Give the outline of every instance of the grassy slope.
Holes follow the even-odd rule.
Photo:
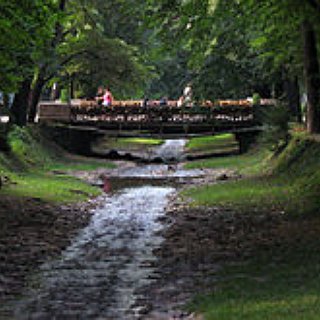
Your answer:
[[[320,206],[318,185],[320,185],[320,144],[310,139],[301,137],[296,137],[289,145],[286,149],[279,157],[271,159],[270,154],[266,151],[261,150],[257,153],[254,153],[227,158],[218,158],[210,160],[206,162],[197,162],[197,167],[208,167],[212,168],[227,167],[237,169],[240,173],[249,174],[250,177],[242,180],[206,186],[199,188],[189,190],[184,194],[193,198],[195,204],[206,205],[223,205],[230,204],[234,206],[246,208],[249,205],[254,205],[259,207],[271,206],[292,213],[303,213],[312,212]],[[270,171],[271,166],[271,174],[260,175],[267,167]]]
[[[238,145],[235,139],[233,134],[219,134],[221,135],[207,136],[194,138],[189,141],[186,146],[186,151],[189,153],[209,153],[207,152],[214,153],[223,153],[234,152],[238,150]]]
[[[228,205],[249,212],[269,211],[273,209],[287,211],[287,227],[277,233],[274,239],[266,246],[262,248],[257,248],[252,257],[241,266],[230,266],[224,269],[212,295],[198,298],[192,308],[203,313],[206,319],[250,319],[254,320],[269,319],[289,320],[296,319],[319,319],[320,309],[320,256],[319,251],[320,241],[319,237],[320,227],[319,207],[320,203],[320,143],[306,137],[296,137],[278,158],[269,159],[269,164],[272,169],[271,174],[256,176],[242,180],[190,190],[187,195],[193,198],[196,204],[217,205]],[[240,167],[234,164],[240,171],[253,161],[248,155],[246,160],[241,155],[243,162]],[[209,165],[214,166],[215,159]]]
[[[9,180],[0,191],[0,195],[7,195],[23,197],[37,197],[48,201],[61,202],[65,202],[80,201],[99,194],[99,190],[77,179],[67,175],[67,170],[88,170],[95,169],[99,167],[110,167],[112,164],[94,160],[87,160],[83,158],[69,156],[44,138],[36,129],[32,128],[23,129],[19,128],[15,128],[9,135],[9,141],[12,151],[8,154],[0,153],[0,176],[6,176]],[[55,170],[66,174],[54,174]]]
[[[163,143],[163,140],[159,139],[143,138],[120,138],[116,140],[121,144],[125,145],[132,144],[137,144],[154,145],[159,145]]]
[[[108,137],[98,142],[97,146],[99,150],[109,150],[113,149],[117,150],[121,150],[123,149],[129,152],[132,151],[146,151],[149,149],[159,145],[162,144],[164,140],[160,139],[142,138],[136,138],[132,137],[126,138],[112,138]]]
[[[258,150],[253,150],[248,153],[240,155],[233,156],[219,157],[203,160],[193,161],[185,164],[185,168],[188,169],[209,168],[213,169],[224,168],[228,168],[235,169],[242,173],[247,174],[253,174],[257,173],[261,171],[261,165],[265,163],[268,156],[270,156],[270,152],[264,149],[260,149]]]
[[[314,242],[305,247],[301,245],[288,247],[284,249],[278,246],[272,249],[282,251],[281,257],[278,252],[264,256],[260,253],[243,267],[228,267],[219,275],[226,279],[217,283],[214,294],[204,297],[198,297],[192,308],[203,313],[206,319],[233,320],[282,320],[319,319],[320,309],[320,300],[319,296],[320,290],[320,262],[318,250],[319,242]],[[282,262],[276,262],[281,258]]]

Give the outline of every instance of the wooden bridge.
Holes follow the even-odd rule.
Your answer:
[[[156,137],[172,139],[200,135],[213,135],[218,133],[227,132],[233,133],[239,144],[239,151],[244,153],[263,127],[263,113],[270,107],[270,103],[262,105],[253,105],[247,102],[231,101],[220,103],[213,105],[206,103],[199,105],[178,107],[174,101],[170,101],[165,105],[159,105],[158,101],[151,103],[147,106],[142,106],[140,101],[123,101],[114,103],[112,107],[105,107],[97,105],[94,101],[74,101],[70,103],[48,102],[42,102],[38,105],[37,122],[48,124],[44,126],[45,130],[50,130],[53,139],[70,151],[86,155],[92,155],[91,144],[102,136],[115,136]]]
[[[58,122],[78,126],[89,127],[116,132],[134,132],[154,134],[178,134],[182,135],[199,134],[212,134],[216,132],[240,132],[254,130],[257,126],[261,125],[261,113],[266,107],[265,105],[254,106],[249,103],[241,103],[234,101],[228,104],[222,104],[210,105],[206,104],[189,106],[184,106],[178,107],[175,101],[170,101],[165,105],[159,105],[159,102],[149,102],[149,106],[142,106],[140,101],[119,101],[114,103],[112,107],[105,107],[98,105],[93,101],[74,101],[68,104],[47,102],[41,102],[38,106],[38,122]]]

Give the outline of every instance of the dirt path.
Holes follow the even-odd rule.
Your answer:
[[[25,287],[28,276],[37,269],[39,265],[50,259],[59,255],[61,251],[69,245],[71,240],[80,229],[87,225],[91,215],[90,210],[99,204],[100,199],[91,200],[85,204],[81,204],[66,206],[55,206],[45,203],[38,199],[29,199],[5,197],[0,197],[0,219],[1,223],[0,228],[0,307],[8,304],[19,296]],[[0,308],[0,319],[12,319],[12,315],[8,314],[4,308]]]

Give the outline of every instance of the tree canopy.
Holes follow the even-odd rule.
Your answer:
[[[319,132],[320,96],[319,56],[318,52],[320,25],[320,0],[296,0],[232,0],[228,1],[210,0],[150,0],[142,2],[135,0],[91,0],[0,1],[1,18],[0,23],[0,90],[4,92],[17,92],[13,112],[20,114],[21,108],[28,111],[30,121],[34,118],[36,105],[44,89],[56,81],[70,90],[70,94],[81,97],[93,95],[98,85],[109,85],[117,97],[140,98],[145,95],[153,97],[167,96],[177,98],[186,83],[192,80],[196,97],[200,99],[243,98],[258,93],[262,96],[287,99],[289,104],[295,104],[295,110],[299,107],[299,95],[292,94],[306,92],[308,97],[308,128],[310,132]],[[20,119],[22,125],[26,119]]]

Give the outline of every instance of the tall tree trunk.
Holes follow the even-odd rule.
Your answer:
[[[292,104],[293,104],[295,111],[296,119],[298,123],[302,123],[302,118],[301,101],[300,88],[299,84],[299,80],[297,76],[296,75],[293,81],[293,88],[294,88]]]
[[[292,78],[288,79],[287,79],[285,87],[286,89],[286,96],[288,104],[288,108],[291,115],[295,117],[296,121],[300,123],[302,122],[301,110],[300,101],[299,82],[297,77]]]
[[[317,51],[316,36],[312,24],[307,20],[303,22],[302,31],[303,29],[304,51],[304,66],[305,78],[307,93],[308,104],[307,115],[307,129],[309,133],[320,133],[320,77],[319,64],[317,56]]]
[[[24,80],[23,80],[18,91],[15,96],[11,109],[11,111],[13,118],[13,123],[17,124],[19,126],[25,126],[27,122],[27,117],[28,101],[30,93],[32,80],[30,79],[32,78],[28,78]]]
[[[3,93],[3,103],[4,107],[8,109],[9,107],[9,94],[7,93]]]
[[[41,93],[45,82],[43,78],[38,78],[35,83],[33,87],[30,100],[28,118],[28,122],[34,122],[35,120],[36,115],[37,111],[37,106],[40,99]]]
[[[71,76],[70,81],[70,99],[74,99],[74,81],[73,76]]]
[[[284,67],[280,67],[276,74],[275,75],[274,80],[275,80],[272,87],[272,98],[279,99],[279,98],[283,98],[283,96],[285,92],[285,76],[284,76],[286,73],[284,69]]]

